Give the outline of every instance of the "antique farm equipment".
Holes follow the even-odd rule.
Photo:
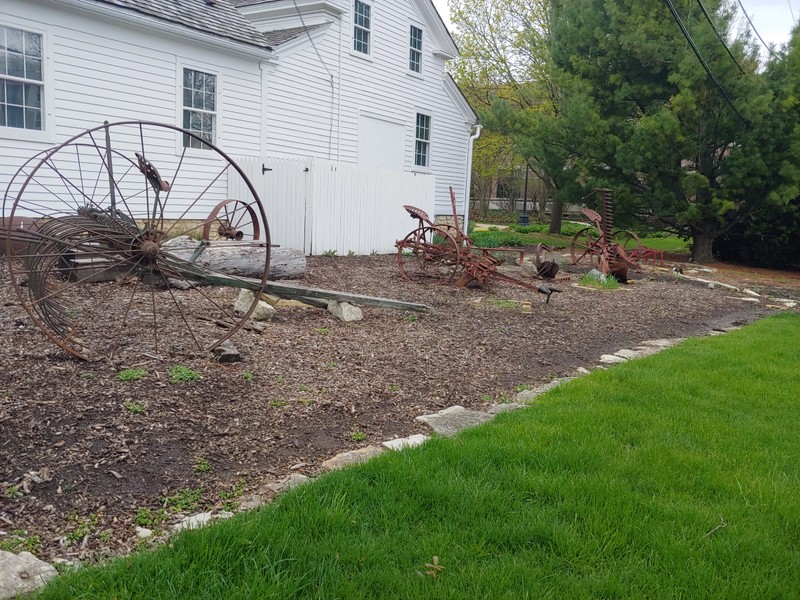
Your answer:
[[[326,299],[411,310],[427,310],[421,305],[268,281],[270,262],[270,234],[265,211],[251,182],[235,162],[217,147],[188,131],[169,125],[138,121],[126,121],[95,127],[31,158],[19,169],[7,187],[3,205],[4,243],[12,284],[23,308],[42,332],[66,352],[82,359],[107,359],[133,347],[139,356],[189,354],[217,347],[245,324],[259,302],[258,292],[235,309],[227,287],[269,292],[285,297]],[[264,248],[261,278],[236,277],[215,272],[194,262],[201,251],[212,244],[252,244]],[[201,238],[199,250],[187,260],[172,252],[167,242],[180,234]],[[246,191],[236,199],[227,198],[230,183]],[[203,151],[187,149],[189,137],[203,143]],[[105,307],[102,319],[95,316],[97,306]],[[183,139],[183,147],[176,157],[174,148]]]
[[[442,283],[451,283],[457,287],[463,287],[474,282],[486,289],[490,289],[493,280],[502,280],[537,292],[537,285],[508,275],[497,270],[502,261],[491,254],[495,252],[511,252],[519,255],[520,267],[524,262],[524,249],[504,247],[496,248],[477,248],[472,239],[461,230],[456,210],[455,195],[451,186],[450,195],[453,214],[453,224],[435,224],[424,211],[412,206],[403,206],[411,217],[418,220],[418,226],[403,239],[396,241],[398,266],[401,276],[408,280],[434,279]],[[533,275],[536,279],[541,277],[538,273]]]
[[[226,199],[218,203],[212,210],[203,226],[202,239],[207,241],[214,240],[243,241],[257,241],[261,240],[259,220],[254,207],[240,200]]]
[[[586,259],[602,273],[615,275],[620,281],[627,281],[628,267],[639,268],[635,257],[641,254],[642,245],[637,235],[633,231],[613,230],[613,207],[611,189],[598,190],[602,199],[602,215],[589,208],[584,208],[582,211],[594,225],[583,228],[573,236],[571,247],[572,264],[577,264]]]

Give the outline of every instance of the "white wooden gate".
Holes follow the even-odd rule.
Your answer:
[[[334,251],[340,256],[350,254],[390,253],[395,251],[395,241],[404,237],[416,225],[402,206],[410,204],[422,209],[432,216],[434,211],[435,177],[431,175],[364,167],[320,159],[240,158],[237,162],[254,186],[264,206],[273,244],[300,249],[310,256]],[[243,193],[232,185],[228,192],[233,199]]]

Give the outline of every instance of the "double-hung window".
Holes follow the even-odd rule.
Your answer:
[[[0,126],[32,130],[43,130],[43,99],[44,95],[42,38],[41,34],[0,25]]]
[[[217,101],[216,97],[217,87],[217,79],[216,75],[191,69],[183,68],[183,128],[198,136],[209,143],[215,143],[217,120]],[[200,140],[188,135],[184,135],[183,146],[187,147],[208,149],[207,145]]]
[[[359,0],[354,0],[354,20],[353,49],[354,51],[369,55],[370,51],[371,15],[371,6],[368,4]]]
[[[416,166],[428,167],[430,162],[430,146],[431,116],[420,113],[417,113],[416,118],[415,162]]]
[[[422,63],[422,46],[423,30],[411,24],[410,29],[409,68],[410,70],[417,73],[421,73]]]

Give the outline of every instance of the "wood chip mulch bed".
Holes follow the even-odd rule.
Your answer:
[[[315,476],[324,460],[342,451],[427,431],[414,417],[455,405],[479,410],[512,399],[517,389],[574,373],[576,367],[596,367],[599,357],[648,339],[707,335],[712,328],[750,322],[769,312],[763,304],[728,298],[736,294],[678,280],[667,271],[632,273],[634,282],[614,291],[593,291],[562,283],[548,305],[534,292],[501,282],[490,291],[405,282],[398,274],[394,256],[310,258],[304,285],[424,303],[435,309],[430,315],[365,307],[362,322],[343,323],[322,309],[284,308],[262,333],[241,330],[231,339],[243,355],[243,362],[222,365],[209,353],[158,359],[142,354],[137,365],[148,373],[137,381],[118,381],[119,370],[131,364],[79,361],[67,356],[30,323],[10,285],[4,258],[0,262],[0,548],[29,549],[42,558],[88,559],[128,552],[140,542],[135,533],[136,522],[167,530],[178,514],[232,508],[254,495],[269,496],[265,486],[295,472]],[[168,383],[168,369],[177,365],[193,370],[202,378],[178,384]],[[183,335],[181,322],[164,323],[163,336]],[[96,306],[96,319],[102,320],[119,306]],[[584,269],[564,266],[560,274],[572,274],[576,283]],[[232,303],[237,290],[223,290]]]

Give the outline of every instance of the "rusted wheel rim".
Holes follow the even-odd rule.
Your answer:
[[[438,227],[423,226],[411,232],[398,245],[398,267],[402,277],[410,281],[425,279],[434,279],[443,282],[451,282],[463,267],[461,257],[461,250],[455,239],[446,231]]]
[[[87,130],[25,164],[12,179],[3,204],[7,238],[19,237],[13,226],[21,219],[37,224],[25,237],[24,250],[8,262],[13,287],[22,305],[38,328],[62,349],[81,359],[103,360],[128,355],[185,355],[213,349],[242,327],[258,303],[257,293],[238,313],[233,308],[237,290],[195,286],[185,261],[172,252],[167,240],[181,233],[199,237],[210,210],[230,183],[247,192],[242,201],[250,218],[259,225],[259,245],[266,245],[262,289],[269,274],[269,230],[260,198],[242,170],[223,152],[208,142],[202,156],[166,150],[165,140],[200,139],[192,133],[170,125],[137,121],[124,121]],[[93,308],[100,304],[118,307],[112,319],[102,323],[93,318]],[[167,323],[178,326],[182,333],[168,337],[161,332]]]
[[[203,228],[202,237],[204,241],[213,241],[214,239],[232,241],[260,241],[260,227],[256,211],[248,204],[242,201],[234,199],[226,199],[216,205],[207,218]]]
[[[572,264],[578,264],[588,256],[590,261],[593,266],[596,262],[596,256],[600,250],[599,244],[600,240],[597,230],[593,227],[586,227],[577,232],[572,239],[570,250],[572,260]]]

